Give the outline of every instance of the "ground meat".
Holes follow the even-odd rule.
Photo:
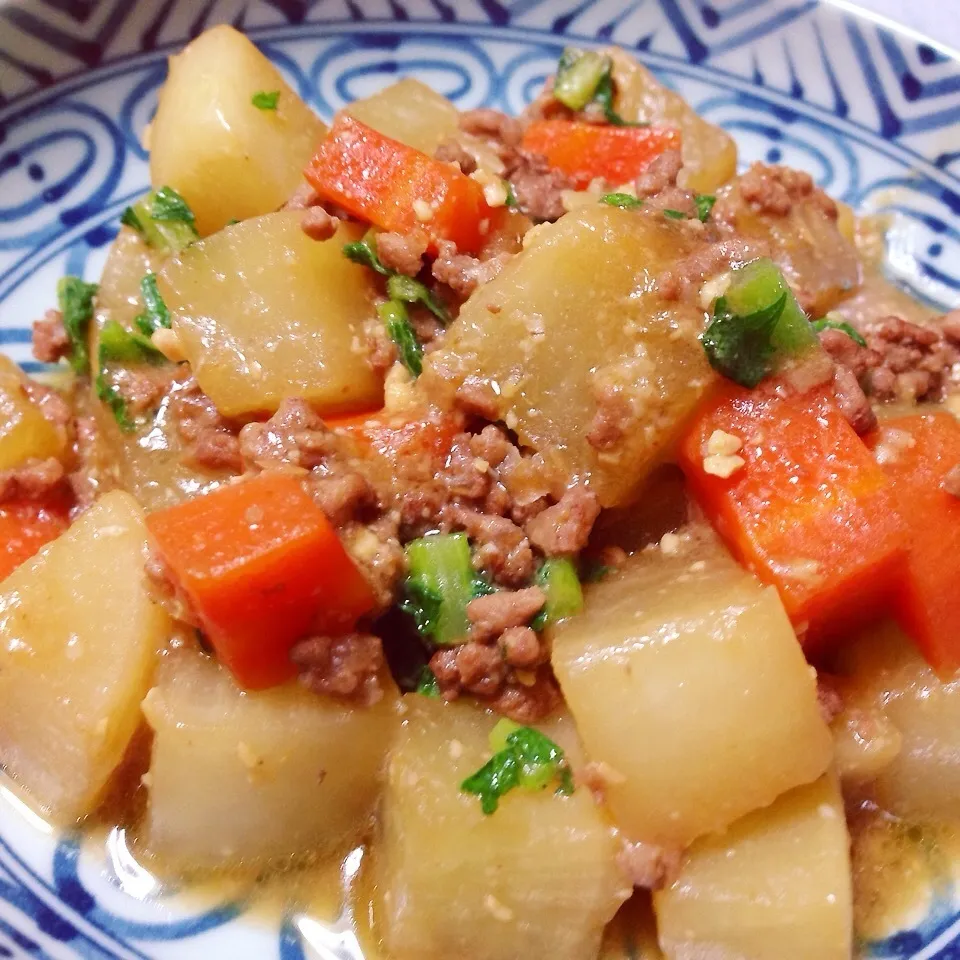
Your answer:
[[[32,351],[34,356],[38,361],[48,363],[55,363],[70,353],[71,343],[63,322],[63,316],[60,310],[48,309],[41,319],[34,321],[32,329]]]
[[[413,277],[419,272],[422,266],[422,257],[427,252],[428,242],[425,232],[418,230],[414,230],[409,233],[386,232],[378,233],[376,238],[377,253],[384,266],[405,275]]]
[[[464,299],[470,296],[477,287],[495,278],[511,258],[513,254],[501,253],[483,261],[471,256],[457,253],[457,247],[449,241],[440,240],[438,246],[438,254],[432,266],[432,274],[435,279],[447,285],[458,296]]]
[[[434,483],[422,484],[403,492],[399,500],[400,530],[404,540],[416,538],[436,529],[438,525],[437,518],[449,500],[449,493],[439,481]]]
[[[477,169],[476,159],[468,152],[460,141],[455,138],[446,138],[438,147],[435,153],[435,158],[443,162],[456,163],[463,174],[469,175]]]
[[[316,693],[351,700],[370,705],[380,700],[383,694],[381,682],[386,666],[380,638],[369,634],[354,633],[339,637],[314,636],[300,641],[291,649],[291,659],[300,669],[300,682]]]
[[[308,470],[321,464],[326,456],[334,452],[338,446],[337,439],[307,402],[300,398],[288,398],[283,401],[275,414],[265,422],[248,423],[242,428],[239,435],[241,454],[248,467],[265,469],[283,464],[301,467]]]
[[[825,328],[819,335],[820,343],[834,362],[850,370],[858,380],[872,367],[878,365],[881,357],[867,347],[863,347],[847,334],[837,329]]]
[[[462,433],[455,436],[444,469],[443,480],[451,495],[468,499],[483,499],[491,487],[491,478],[487,464],[474,455],[471,448],[471,434]]]
[[[589,444],[598,450],[609,450],[618,444],[635,421],[636,415],[628,398],[621,389],[610,383],[602,383],[597,386],[595,393],[597,408],[587,433],[586,438]]]
[[[529,684],[517,680],[506,684],[495,699],[489,704],[495,711],[521,724],[531,724],[541,721],[555,711],[562,704],[562,697],[558,686],[550,668],[544,665],[538,669]]]
[[[456,700],[465,691],[480,697],[488,698],[496,695],[506,679],[507,667],[500,653],[496,648],[476,642],[467,642],[455,648],[439,650],[431,658],[430,667],[437,679],[441,694],[446,700]]]
[[[170,388],[175,372],[174,368],[167,366],[158,367],[139,365],[118,368],[114,374],[114,384],[118,392],[125,402],[129,411],[135,414],[156,409]]]
[[[201,623],[187,597],[181,592],[171,571],[161,556],[152,549],[147,551],[144,565],[149,591],[154,600],[174,619],[194,629],[199,629]]]
[[[73,422],[73,413],[67,400],[57,390],[28,378],[23,383],[23,390],[31,401],[38,406],[42,415],[49,423],[66,431]]]
[[[574,189],[574,184],[566,174],[550,165],[544,156],[520,149],[511,158],[506,172],[519,210],[536,222],[555,221],[566,212],[562,199],[562,191]]]
[[[625,842],[617,856],[617,863],[624,875],[634,887],[651,890],[658,890],[673,882],[679,870],[682,858],[682,851],[678,848],[666,848],[644,842]]]
[[[514,626],[506,628],[497,640],[497,644],[506,663],[511,667],[528,670],[540,665],[547,659],[547,652],[537,633],[530,626]]]
[[[394,364],[398,355],[395,344],[387,332],[383,324],[378,321],[376,325],[367,332],[368,364],[374,372],[385,374]]]
[[[237,436],[227,430],[209,429],[200,432],[191,449],[190,458],[193,463],[205,469],[216,471],[227,471],[234,474],[242,473],[243,463]]]
[[[599,500],[593,491],[581,486],[570,487],[557,504],[545,509],[526,524],[525,529],[532,543],[541,549],[548,556],[576,554],[586,546],[591,531],[600,511]]]
[[[70,472],[67,479],[75,501],[75,506],[72,515],[80,513],[92,504],[104,487],[104,478],[101,474],[99,455],[100,443],[99,433],[95,419],[88,416],[78,416],[74,421],[74,436],[73,453],[74,467]]]
[[[790,214],[795,204],[808,200],[814,201],[825,216],[836,220],[838,213],[836,205],[822,190],[817,189],[811,176],[805,172],[782,166],[756,163],[740,179],[738,187],[742,198],[759,213],[777,217],[785,217]]]
[[[817,677],[817,696],[819,708],[825,723],[829,724],[841,714],[844,705],[842,696],[838,688],[836,680],[829,675],[820,673]]]
[[[941,484],[943,489],[952,496],[960,498],[960,463],[950,469],[944,477]]]
[[[491,516],[457,504],[451,504],[444,508],[441,515],[444,525],[465,530],[476,543],[475,560],[481,570],[507,586],[519,586],[525,584],[532,575],[534,567],[533,553],[524,531],[509,519],[499,516]]]
[[[960,308],[949,312],[945,314],[939,319],[938,326],[949,342],[955,345],[960,345]]]
[[[351,521],[357,520],[363,513],[377,506],[377,496],[372,486],[362,474],[352,469],[340,469],[325,475],[315,474],[310,477],[309,489],[315,501],[321,508],[334,526],[340,527]]]
[[[470,639],[478,642],[488,643],[494,640],[510,628],[525,626],[542,607],[546,601],[546,595],[540,587],[534,586],[514,591],[500,591],[471,600],[467,605],[466,612],[471,624]]]
[[[667,150],[654,159],[635,181],[635,189],[638,197],[645,198],[652,197],[669,187],[675,187],[678,175],[682,167],[682,156],[680,150]]]
[[[320,203],[320,198],[314,188],[305,181],[300,183],[288,200],[281,209],[286,210],[304,210]]]
[[[63,465],[58,459],[52,457],[42,460],[30,458],[17,468],[0,471],[0,503],[16,499],[38,500],[43,499],[60,486],[65,476]]]
[[[898,399],[912,401],[940,400],[947,383],[955,378],[955,368],[960,361],[960,350],[941,329],[912,324],[894,315],[865,326],[861,331],[875,357],[870,359],[873,364],[863,378],[863,385],[868,395],[883,401]]]
[[[456,392],[456,401],[458,405],[465,413],[477,416],[487,420],[496,420],[499,416],[499,399],[489,382],[473,375],[466,377]]]
[[[375,599],[375,609],[367,615],[372,618],[387,611],[395,601],[400,580],[406,573],[405,555],[398,538],[398,522],[395,513],[389,512],[370,522],[359,522],[345,524],[339,531],[343,542],[351,557],[364,574],[373,591]]]
[[[836,365],[833,384],[835,397],[840,411],[858,434],[865,435],[877,426],[877,417],[856,377],[850,369],[841,365]]]
[[[662,273],[657,281],[657,288],[661,296],[667,300],[690,299],[697,294],[704,280],[736,262],[745,262],[765,254],[766,250],[755,242],[735,237],[711,243],[679,261],[671,268]]]
[[[194,378],[190,377],[174,385],[170,393],[169,411],[170,415],[185,446],[184,459],[200,467],[214,470],[227,469],[237,474],[243,468],[235,426],[220,414],[212,400],[205,395]]]
[[[499,467],[511,451],[517,450],[502,429],[492,423],[483,428],[481,432],[470,437],[470,449],[474,456],[482,459],[492,468]]]
[[[467,133],[482,139],[493,142],[495,146],[510,148],[518,146],[523,136],[523,127],[517,119],[501,112],[490,108],[479,108],[463,112],[460,116],[460,128]]]
[[[340,220],[326,211],[322,206],[316,205],[306,209],[301,219],[301,228],[306,235],[316,241],[325,241],[331,239],[335,234],[340,224]]]

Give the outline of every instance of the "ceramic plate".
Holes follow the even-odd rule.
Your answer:
[[[565,44],[615,43],[634,51],[705,116],[736,135],[743,164],[760,158],[809,170],[832,195],[862,210],[891,212],[897,219],[888,244],[889,272],[901,285],[945,308],[960,303],[960,63],[947,50],[813,0],[489,0],[153,0],[0,0],[0,347],[30,368],[29,323],[51,304],[56,279],[67,272],[97,279],[122,209],[148,186],[147,158],[138,137],[153,113],[167,55],[206,27],[225,20],[248,32],[323,117],[405,74],[417,75],[466,108],[487,104],[515,112],[534,96]],[[352,957],[357,947],[345,924],[323,927],[306,914],[265,908],[263,892],[241,888],[186,893],[157,886],[129,855],[122,830],[96,836],[55,833],[4,791],[0,780],[0,958],[251,958]],[[912,885],[899,891],[861,946],[864,957],[960,959],[960,901],[953,880],[960,862],[920,841],[910,860]]]

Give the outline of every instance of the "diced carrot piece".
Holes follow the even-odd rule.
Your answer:
[[[149,515],[146,521],[161,556],[192,607],[220,660],[229,668],[240,685],[251,690],[276,685],[296,672],[288,656],[291,645],[310,631],[333,633],[349,630],[375,603],[370,585],[347,554],[331,524],[295,476],[277,471],[225,486],[205,495]]]
[[[680,461],[695,498],[735,555],[764,582],[775,585],[808,653],[817,651],[824,642],[881,614],[903,572],[907,533],[897,513],[891,485],[864,444],[839,411],[830,392],[822,388],[782,398],[767,390],[749,391],[729,383],[708,401],[683,442]]]
[[[681,132],[675,128],[618,126],[565,120],[541,120],[528,124],[521,145],[528,151],[545,155],[550,165],[568,174],[578,188],[584,188],[594,179],[599,177],[614,185],[626,183],[640,175],[654,158],[667,150],[681,148]]]
[[[38,552],[40,548],[60,535],[69,525],[69,507],[65,498],[55,497],[42,501],[18,501],[0,506],[0,581],[4,580],[22,563]]]
[[[347,115],[339,115],[305,172],[305,176],[322,198],[338,205],[356,217],[385,230],[403,233],[420,230],[427,235],[434,249],[439,240],[453,241],[461,252],[476,253],[506,215],[504,207],[491,207],[486,202],[482,186],[453,167],[380,133]]]
[[[328,427],[352,439],[359,452],[377,455],[395,464],[405,459],[430,460],[444,460],[449,452],[455,435],[462,427],[462,421],[455,416],[433,413],[410,420],[404,420],[384,415],[381,410],[369,413],[324,419]]]
[[[954,417],[944,412],[885,419],[869,439],[884,472],[892,482],[896,501],[909,532],[910,543],[905,574],[899,593],[899,620],[932,667],[947,676],[960,666],[960,499],[943,487],[946,475],[960,464],[960,425]]]

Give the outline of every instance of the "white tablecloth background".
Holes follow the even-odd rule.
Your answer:
[[[854,0],[855,4],[912,28],[956,50],[960,50],[960,0]]]

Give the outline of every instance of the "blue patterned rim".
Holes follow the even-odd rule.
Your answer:
[[[123,0],[0,0],[0,348],[29,366],[29,322],[49,304],[55,278],[66,272],[97,276],[123,207],[148,185],[146,155],[138,139],[155,106],[166,55],[208,26],[225,20],[251,34],[293,85],[323,116],[401,76],[415,73],[465,108],[487,104],[515,112],[533,97],[565,44],[615,43],[632,50],[712,121],[736,135],[743,159],[785,163],[809,170],[832,194],[860,209],[895,213],[899,219],[890,251],[890,273],[911,291],[945,307],[960,302],[960,241],[954,219],[960,208],[960,64],[941,49],[814,0],[522,0],[329,0],[323,3],[283,0],[163,0],[136,4]],[[295,915],[273,929],[251,926],[244,897],[206,906],[149,891],[136,898],[116,854],[105,869],[103,844],[71,835],[47,836],[5,805],[0,793],[0,957],[154,958],[207,956],[303,958],[304,952]],[[951,946],[960,911],[953,883],[944,875],[934,888],[926,913],[912,928],[862,946],[866,955],[885,958],[960,960],[960,946]],[[330,937],[327,955],[352,957],[349,936]]]

